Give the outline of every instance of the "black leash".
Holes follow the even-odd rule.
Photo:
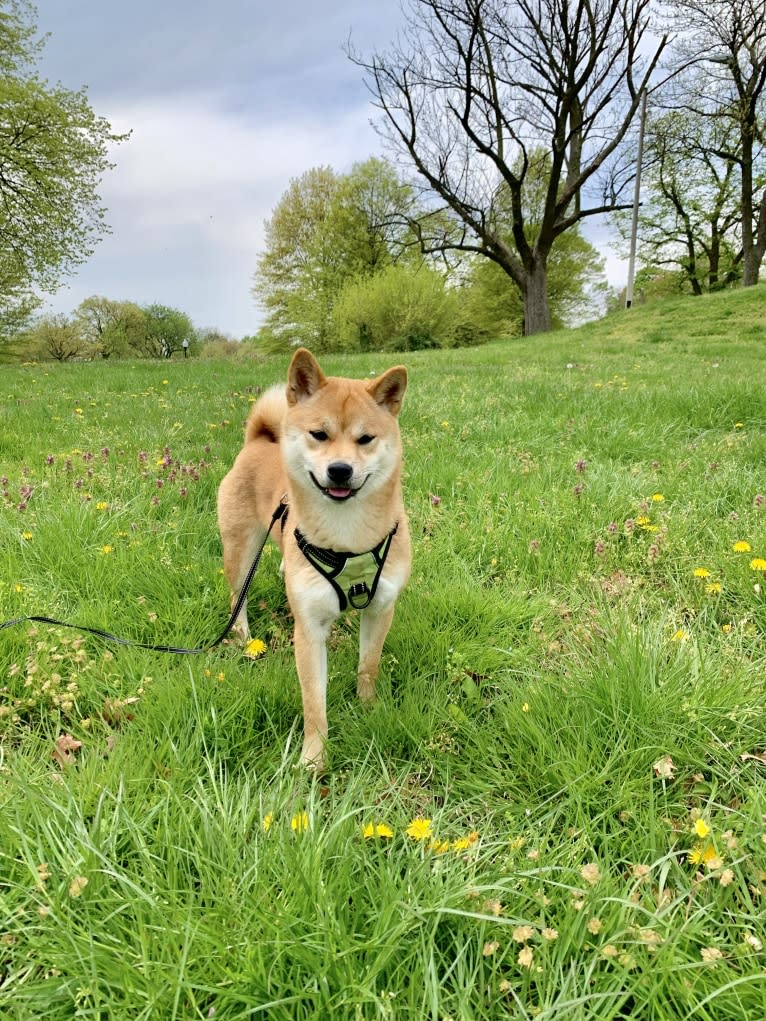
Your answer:
[[[246,599],[249,587],[256,572],[266,543],[275,524],[284,517],[287,511],[287,503],[282,501],[275,510],[263,541],[256,554],[242,586],[237,600],[224,630],[213,642],[198,648],[188,648],[139,642],[117,636],[105,630],[71,623],[40,615],[23,616],[0,623],[0,630],[12,627],[24,622],[34,622],[72,629],[97,636],[103,640],[126,646],[158,652],[191,655],[200,654],[211,650],[221,644],[231,630]]]

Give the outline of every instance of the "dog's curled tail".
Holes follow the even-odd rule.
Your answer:
[[[287,406],[285,387],[280,384],[272,387],[263,394],[254,405],[248,418],[245,429],[245,441],[249,442],[259,439],[263,439],[275,443],[279,442],[283,420]]]

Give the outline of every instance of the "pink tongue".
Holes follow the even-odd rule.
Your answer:
[[[350,489],[332,488],[328,488],[328,492],[332,497],[337,498],[345,498],[350,495],[351,491]]]

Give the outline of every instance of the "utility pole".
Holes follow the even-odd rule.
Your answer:
[[[647,92],[645,88],[642,95],[637,155],[632,216],[628,277],[626,291],[626,309],[630,309],[633,303],[633,297],[638,220],[638,214],[640,202],[641,174],[642,169],[643,149],[647,104]]]

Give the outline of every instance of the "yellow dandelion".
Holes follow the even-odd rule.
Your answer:
[[[705,592],[708,594],[719,594],[722,590],[722,586],[720,582],[713,582],[705,585]]]
[[[30,531],[23,531],[21,534],[22,539],[27,540],[27,541],[32,539],[34,534]]]
[[[109,504],[105,501],[98,501],[95,506],[97,510],[102,511],[109,509]]]
[[[671,641],[676,642],[683,642],[687,640],[688,636],[687,632],[683,629],[678,629],[671,637]]]
[[[744,426],[742,422],[737,422],[733,425],[735,429],[742,429]]]
[[[694,828],[694,832],[699,838],[703,839],[709,835],[711,831],[710,828],[703,818],[699,818],[695,821]]]
[[[245,648],[245,654],[247,657],[255,659],[263,655],[267,650],[267,644],[257,637],[248,642]]]
[[[477,842],[479,836],[477,831],[473,831],[466,836],[456,839],[452,844],[452,849],[456,852],[467,850]]]
[[[527,713],[530,711],[529,703],[525,702],[522,706],[522,712]]]
[[[74,409],[75,414],[78,415],[82,415],[83,413],[83,409],[78,407]]]
[[[665,498],[663,494],[659,493],[652,494],[651,500],[654,502],[664,502]]]
[[[100,552],[104,555],[112,554],[113,548],[110,544],[106,544],[101,547]]]
[[[21,583],[16,583],[14,587],[14,591],[18,594],[24,592],[24,587]]]
[[[273,813],[268,813],[263,817],[261,825],[264,832],[268,832],[272,826],[273,820]]]
[[[308,813],[304,811],[293,816],[291,820],[291,827],[294,832],[305,832],[309,827],[309,818]]]
[[[693,573],[695,577],[700,578],[707,578],[710,576],[710,572],[707,568],[699,567],[694,569]]]
[[[409,825],[405,831],[408,836],[415,840],[424,840],[432,837],[432,822],[430,819],[416,818]]]
[[[640,516],[635,519],[635,523],[641,527],[645,527],[650,523],[650,519],[645,516]]]
[[[733,552],[739,552],[744,553],[751,552],[751,545],[746,541],[741,540],[735,542],[732,547]]]
[[[766,571],[766,559],[762,558],[755,558],[750,561],[750,569],[757,571]]]
[[[436,854],[443,854],[450,850],[450,841],[445,841],[433,840],[429,845],[429,850]]]
[[[362,827],[362,831],[364,839],[372,839],[379,838],[390,839],[394,837],[394,832],[386,823],[368,823]]]

